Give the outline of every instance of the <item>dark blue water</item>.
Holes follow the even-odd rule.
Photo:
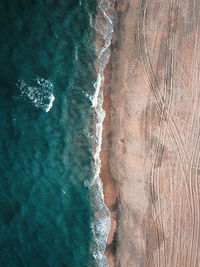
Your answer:
[[[90,16],[94,17],[96,12],[96,1],[92,0],[34,0],[0,0],[0,7],[0,118],[0,266],[7,267],[30,266],[77,267],[92,266],[94,261],[92,255],[92,235],[91,230],[92,212],[90,204],[90,192],[83,182],[92,177],[92,171],[93,159],[90,139],[88,135],[92,130],[92,111],[90,98],[94,93],[94,83],[96,79],[94,64],[95,60],[94,33],[90,25]]]

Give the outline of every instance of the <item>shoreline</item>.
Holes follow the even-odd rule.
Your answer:
[[[103,103],[102,107],[105,112],[105,117],[103,122],[102,143],[100,155],[101,163],[100,176],[103,186],[104,202],[110,212],[111,224],[111,228],[108,234],[108,238],[107,238],[105,254],[109,264],[109,267],[114,267],[116,262],[117,238],[117,224],[118,204],[118,200],[117,183],[116,179],[112,175],[112,169],[110,165],[112,156],[112,128],[111,130],[112,124],[111,111],[112,111],[111,107],[112,103],[111,96],[112,90],[111,85],[112,69],[112,65],[113,39],[116,39],[116,34],[115,25],[110,47],[111,53],[109,60],[104,70],[104,81],[102,86],[103,94]],[[114,4],[114,9],[117,15],[117,0],[115,0]]]
[[[116,241],[116,229],[117,223],[116,218],[117,214],[118,204],[117,187],[116,180],[112,177],[110,165],[111,148],[112,144],[111,137],[111,111],[110,106],[111,104],[110,93],[111,95],[110,88],[109,78],[111,74],[111,57],[105,69],[104,76],[105,80],[103,86],[104,95],[103,108],[106,113],[103,124],[102,142],[102,146],[100,155],[101,161],[101,166],[100,177],[103,184],[104,202],[109,210],[111,219],[111,228],[107,240],[105,254],[109,263],[109,267],[114,267],[115,265]]]
[[[95,245],[93,255],[96,260],[97,266],[110,266],[107,256],[105,252],[111,225],[111,213],[108,207],[105,202],[105,199],[103,187],[103,180],[105,185],[105,180],[106,179],[101,179],[101,174],[102,166],[106,161],[102,157],[102,149],[104,145],[103,135],[104,127],[104,121],[106,113],[103,107],[104,99],[104,88],[106,72],[107,67],[110,57],[110,48],[112,40],[116,15],[114,8],[114,4],[115,0],[111,0],[107,2],[101,0],[99,3],[98,12],[94,25],[91,20],[91,26],[95,28],[96,33],[95,46],[96,44],[97,54],[96,68],[97,70],[97,79],[95,85],[95,93],[92,100],[92,106],[94,110],[96,123],[95,126],[95,130],[96,144],[94,156],[94,176],[93,180],[90,185],[92,192],[92,197],[94,201],[94,216],[95,220],[92,226],[94,236],[95,240]]]

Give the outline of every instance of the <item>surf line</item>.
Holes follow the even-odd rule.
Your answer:
[[[95,88],[95,93],[92,100],[92,106],[95,112],[96,118],[95,138],[96,142],[96,149],[94,155],[94,177],[90,185],[92,189],[92,197],[94,202],[94,214],[95,220],[92,226],[92,229],[95,240],[95,245],[93,255],[99,267],[101,266],[108,267],[109,265],[108,261],[104,253],[105,253],[108,236],[111,228],[111,216],[110,212],[104,202],[103,185],[100,177],[101,161],[100,157],[102,142],[103,127],[103,123],[105,116],[105,111],[103,108],[103,92],[104,74],[104,70],[109,60],[111,52],[109,47],[110,47],[114,30],[114,26],[116,22],[116,13],[114,9],[114,1],[110,2],[110,1],[101,0],[99,4],[99,9],[98,16],[103,16],[104,22],[102,25],[102,19],[96,18],[95,24],[93,26],[96,32],[103,38],[104,44],[99,50],[97,45],[98,56],[97,59],[97,80],[94,86]]]

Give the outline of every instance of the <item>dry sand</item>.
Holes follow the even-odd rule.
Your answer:
[[[112,45],[112,56],[105,72],[106,76],[106,82],[104,88],[105,99],[104,104],[107,114],[104,124],[103,143],[101,156],[102,160],[102,167],[101,176],[104,183],[105,202],[112,211],[112,230],[110,234],[106,253],[110,262],[110,267],[149,266],[192,267],[200,266],[200,240],[199,236],[200,218],[199,200],[200,186],[199,182],[200,174],[200,139],[200,36],[199,32],[200,22],[200,0],[118,0],[116,9],[118,14],[118,19]]]

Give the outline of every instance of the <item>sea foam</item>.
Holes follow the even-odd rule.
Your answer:
[[[94,155],[94,177],[90,185],[92,192],[95,219],[92,226],[92,229],[95,241],[95,246],[93,255],[99,267],[108,267],[109,265],[108,261],[104,253],[106,248],[106,244],[109,232],[110,232],[111,224],[110,212],[104,202],[103,188],[102,183],[100,176],[101,161],[100,156],[102,141],[103,123],[105,116],[105,112],[102,107],[103,103],[103,90],[102,86],[104,81],[104,77],[103,73],[110,56],[110,48],[114,27],[116,20],[116,14],[113,6],[110,2],[105,0],[101,0],[99,6],[99,15],[103,15],[103,19],[96,19],[93,24],[90,18],[90,23],[95,29],[97,33],[101,35],[104,41],[104,45],[98,50],[97,67],[98,73],[97,80],[95,84],[95,93],[92,100],[92,105],[94,109],[96,116],[96,127],[95,131],[96,141],[96,147]]]
[[[34,78],[32,82],[35,85],[31,85],[26,82],[23,78],[19,78],[17,84],[16,84],[19,89],[20,89],[21,95],[22,96],[29,99],[31,102],[36,108],[44,110],[45,112],[49,112],[53,105],[55,98],[52,92],[53,92],[53,84],[48,80],[38,77]]]

